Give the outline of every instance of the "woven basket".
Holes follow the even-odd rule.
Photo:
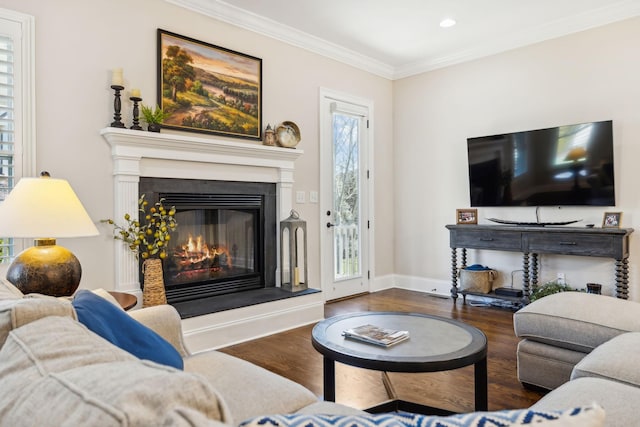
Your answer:
[[[493,282],[497,275],[497,271],[492,269],[479,271],[461,269],[459,270],[460,284],[460,290],[470,292],[491,293],[493,286]]]
[[[143,307],[148,307],[167,303],[163,278],[162,261],[159,259],[146,259],[143,264]]]

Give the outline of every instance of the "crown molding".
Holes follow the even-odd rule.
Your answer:
[[[388,79],[392,78],[394,70],[392,66],[354,51],[345,48],[339,45],[309,34],[262,16],[250,12],[219,0],[166,0],[167,2],[245,29],[286,43],[358,68]]]
[[[640,16],[640,3],[636,0],[625,0],[617,3],[572,16],[568,18],[560,19],[523,32],[497,37],[480,44],[477,48],[458,51],[449,54],[407,64],[395,68],[392,79],[394,80],[408,77],[437,69],[470,61],[553,39],[635,17]]]
[[[533,29],[514,34],[500,35],[484,42],[476,48],[460,50],[395,67],[341,46],[229,4],[221,0],[164,0],[170,3],[253,32],[258,33],[335,60],[390,80],[395,80],[454,65],[582,31],[630,18],[640,15],[640,3],[636,0],[621,0],[610,5],[551,22]]]

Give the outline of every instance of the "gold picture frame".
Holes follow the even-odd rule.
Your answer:
[[[456,209],[456,224],[478,224],[477,209]]]
[[[604,212],[603,217],[602,228],[620,228],[621,224],[621,220],[622,212]]]

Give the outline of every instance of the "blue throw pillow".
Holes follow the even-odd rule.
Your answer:
[[[113,344],[139,358],[174,367],[182,370],[184,366],[182,358],[176,349],[168,342],[155,332],[134,319],[121,309],[105,299],[87,290],[79,290],[75,295],[72,304],[76,311],[78,320],[90,330]]]

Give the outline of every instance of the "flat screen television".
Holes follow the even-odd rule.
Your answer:
[[[614,163],[612,121],[600,121],[535,130],[472,138],[467,139],[470,201],[472,207],[525,206],[615,206]]]

